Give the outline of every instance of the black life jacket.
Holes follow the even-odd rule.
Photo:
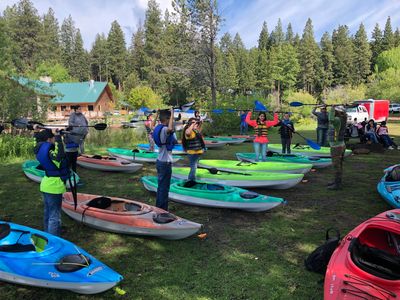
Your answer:
[[[185,151],[192,150],[198,150],[205,149],[205,146],[204,141],[201,135],[197,130],[193,130],[195,133],[195,138],[193,139],[183,139],[183,141],[182,145],[185,150]]]
[[[50,151],[54,149],[54,145],[48,142],[43,142],[43,143],[38,150],[36,157],[40,164],[43,168],[45,172],[47,177],[60,177],[64,182],[69,178],[70,174],[67,161],[68,160],[64,159],[60,162],[60,167],[57,167],[56,165],[50,157]]]

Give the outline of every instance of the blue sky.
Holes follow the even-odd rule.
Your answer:
[[[263,22],[267,22],[269,32],[274,29],[280,17],[285,31],[290,21],[294,31],[301,35],[307,19],[311,18],[313,23],[315,36],[317,42],[325,31],[331,32],[340,25],[348,25],[352,34],[356,32],[361,22],[365,25],[369,36],[377,22],[383,30],[387,17],[391,17],[393,30],[400,26],[400,0],[335,0],[331,1],[315,0],[219,0],[218,4],[220,13],[224,19],[221,29],[220,34],[228,32],[234,35],[238,32],[247,48],[256,46]],[[136,29],[139,22],[143,22],[148,0],[31,0],[41,16],[49,9],[47,8],[52,7],[60,24],[70,13],[76,25],[81,31],[86,48],[90,49],[96,34],[101,32],[108,34],[112,21],[117,20],[125,32],[127,46],[129,45],[132,34]],[[171,0],[157,0],[163,13],[167,8],[172,11]],[[4,10],[7,5],[17,4],[19,0],[0,0],[0,13]]]

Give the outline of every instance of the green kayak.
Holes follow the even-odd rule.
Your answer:
[[[222,137],[204,137],[205,142],[206,141],[213,142],[220,142],[228,144],[238,144],[242,143],[246,141],[246,138],[240,138]]]
[[[331,158],[310,157],[301,155],[293,154],[282,154],[274,152],[269,151],[266,157],[267,161],[274,162],[286,162],[300,164],[312,164],[314,168],[323,168],[332,165],[332,161]],[[255,162],[255,156],[254,152],[252,153],[236,153],[237,160],[244,161]]]
[[[302,145],[294,144],[296,145],[291,145],[291,152],[294,154],[298,154],[306,156],[325,157],[330,158],[331,156],[330,151],[330,147],[321,147],[321,149],[320,150],[316,150],[307,145]],[[282,145],[280,144],[268,144],[268,150],[276,152],[281,152],[282,150]],[[352,152],[351,150],[347,149],[345,152],[345,156],[349,156]]]
[[[259,172],[249,171],[244,173],[240,172],[222,171],[214,169],[197,169],[196,176],[198,180],[203,181],[228,185],[240,187],[247,187],[254,188],[263,187],[277,189],[286,189],[294,186],[302,180],[304,174],[271,173],[267,172]],[[190,168],[186,167],[180,168],[172,168],[172,177],[187,180]]]
[[[282,162],[252,162],[228,160],[207,160],[203,159],[199,161],[199,166],[205,168],[217,168],[218,170],[229,171],[243,171],[270,172],[285,173],[304,174],[308,172],[312,168],[312,164],[301,164]]]
[[[285,202],[285,199],[267,196],[252,192],[236,187],[219,184],[200,182],[190,182],[173,178],[171,180],[169,194],[169,198],[176,202],[192,205],[223,208],[236,209],[255,212],[269,210]],[[157,191],[158,184],[156,176],[145,176],[141,178],[143,184],[146,189],[153,192]]]
[[[110,155],[115,157],[119,157],[125,159],[133,161],[142,162],[150,162],[155,163],[157,159],[158,155],[158,153],[151,152],[147,152],[143,150],[139,150],[135,149],[135,150],[119,148],[108,148],[107,150]],[[173,162],[176,162],[182,158],[183,157],[179,156],[173,155]]]
[[[23,171],[28,178],[35,182],[40,183],[45,175],[45,171],[42,168],[37,160],[26,160],[22,165],[22,167]],[[78,183],[80,179],[78,175],[78,174],[75,173],[75,182]],[[74,184],[74,182],[73,175],[70,176],[72,185]],[[66,184],[67,188],[70,188],[69,180],[67,180]]]

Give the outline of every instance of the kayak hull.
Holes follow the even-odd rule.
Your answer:
[[[125,160],[119,158],[105,157],[99,159],[93,158],[89,156],[79,156],[77,160],[78,165],[84,168],[101,171],[133,173],[141,169],[144,165],[135,163]]]
[[[76,211],[74,208],[74,203],[72,193],[64,193],[63,197],[62,208],[65,213],[73,219],[91,227],[101,230],[111,232],[125,234],[145,236],[153,236],[165,239],[169,239],[173,240],[182,239],[194,234],[201,229],[201,224],[193,222],[174,216],[174,220],[168,223],[160,224],[154,221],[153,217],[159,214],[168,213],[162,209],[132,200],[114,197],[110,197],[112,202],[110,206],[105,209],[87,206],[90,201],[101,196],[96,195],[84,194],[78,193],[78,203]],[[129,209],[134,207],[134,211]]]
[[[387,171],[383,177],[382,177],[377,186],[377,190],[387,203],[394,208],[400,208],[400,181],[387,181],[388,172]]]
[[[399,266],[391,262],[398,260],[399,251],[396,247],[400,241],[400,210],[396,209],[382,213],[360,224],[351,231],[343,238],[331,257],[326,271],[324,286],[324,300],[343,299],[397,299],[396,295],[400,295],[400,281]]]
[[[136,162],[140,162],[155,163],[157,160],[158,154],[156,153],[150,152],[143,152],[145,151],[139,152],[131,152],[133,151],[129,149],[117,148],[108,148],[107,150],[110,155],[114,157],[118,157],[127,160]],[[173,164],[183,158],[179,156],[173,155]]]
[[[1,226],[9,226],[10,230],[9,234],[4,237],[0,240],[0,247],[6,247],[12,245],[24,246],[28,248],[16,252],[4,250],[0,251],[0,280],[12,283],[38,287],[67,290],[82,294],[94,294],[104,292],[114,286],[124,278],[119,274],[83,250],[72,243],[59,237],[28,227],[12,223],[8,223],[0,222]],[[63,271],[57,268],[65,258],[71,256],[85,256],[86,263],[79,268],[68,271]]]
[[[175,145],[172,151],[173,154],[178,155],[187,154],[183,149],[182,145]],[[138,144],[137,146],[140,150],[149,151],[150,147],[150,145],[148,144]],[[159,149],[157,145],[156,146],[155,144],[153,153],[154,152],[158,153],[159,151]]]
[[[219,172],[216,174],[212,174],[203,169],[198,169],[196,173],[196,178],[201,181],[216,183],[244,188],[260,188],[283,189],[288,189],[300,183],[304,175],[305,174],[294,174],[272,173],[250,172],[245,173],[250,175],[232,174],[223,172]],[[173,168],[172,173],[173,177],[184,180],[188,178],[190,168]]]
[[[269,210],[286,202],[281,198],[271,197],[263,195],[259,195],[253,199],[244,199],[240,197],[240,193],[249,192],[246,190],[229,186],[217,185],[224,190],[200,190],[184,187],[185,181],[172,178],[169,194],[169,199],[179,203],[205,207],[222,208],[243,210],[251,212],[259,212]],[[152,192],[157,192],[157,177],[153,176],[144,176],[141,180],[146,189]],[[207,183],[201,182],[196,183],[207,185]]]
[[[308,157],[294,154],[290,155],[284,155],[277,153],[273,153],[273,156],[267,156],[267,161],[276,162],[301,163],[299,164],[312,164],[313,168],[317,168],[318,169],[327,167],[332,165],[332,161],[331,158]],[[255,162],[255,153],[236,153],[237,160],[244,161]]]
[[[203,160],[203,159],[199,161],[198,166],[204,168],[216,168],[219,170],[228,171],[245,172],[249,171],[260,172],[270,172],[285,173],[300,174],[304,174],[310,171],[312,167],[312,164],[295,164],[291,163],[269,162],[252,162],[248,163],[244,162],[239,162],[231,160]]]
[[[291,151],[293,154],[297,154],[301,155],[314,157],[329,158],[331,157],[330,151],[330,147],[321,147],[321,149],[320,150],[316,150],[307,145],[291,145]],[[277,152],[281,152],[283,147],[279,144],[268,144],[268,150]],[[346,149],[344,157],[351,155],[352,151],[348,149]]]

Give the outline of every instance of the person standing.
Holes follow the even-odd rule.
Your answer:
[[[149,150],[150,152],[154,152],[154,140],[152,135],[155,124],[154,120],[153,122],[153,116],[151,112],[146,118],[146,120],[144,123],[148,139],[149,145]]]
[[[251,120],[252,111],[249,111],[246,116],[246,123],[254,128],[256,133],[255,138],[253,144],[255,152],[255,161],[259,161],[261,155],[262,161],[266,161],[266,155],[268,143],[269,142],[267,136],[268,132],[268,128],[275,125],[279,122],[277,113],[274,113],[274,121],[267,121],[265,112],[260,112],[256,120]]]
[[[187,152],[190,164],[190,171],[188,177],[188,181],[196,181],[196,173],[198,161],[200,157],[204,152],[205,146],[203,138],[200,132],[201,123],[194,118],[190,118],[184,128],[184,133],[182,139],[182,143],[183,149]]]
[[[156,115],[156,120],[159,114],[160,123],[154,128],[153,137],[155,143],[159,148],[159,152],[156,164],[158,183],[156,201],[156,206],[165,210],[168,210],[168,201],[171,177],[172,173],[172,163],[173,159],[172,154],[172,150],[177,141],[174,131],[173,115],[174,111],[173,107],[169,110],[159,110]]]
[[[344,140],[346,128],[347,116],[344,106],[332,106],[329,115],[329,132],[328,132],[331,157],[335,175],[334,181],[328,185],[328,189],[335,190],[342,189],[343,160],[346,147]]]
[[[246,118],[247,114],[246,111],[240,111],[240,135],[247,135],[248,131],[248,124],[246,122]]]
[[[70,173],[64,151],[64,148],[61,137],[56,130],[55,134],[49,129],[45,129],[35,134],[36,141],[37,143],[34,151],[37,159],[45,171],[45,175],[40,184],[40,190],[43,194],[44,206],[44,231],[57,236],[61,235],[61,217],[62,195],[66,190],[65,183],[68,178]]]
[[[71,114],[68,121],[68,126],[72,126],[71,133],[71,134],[75,135],[79,137],[79,149],[81,154],[85,153],[84,152],[84,141],[87,135],[89,130],[87,126],[88,126],[88,122],[85,116],[82,112],[82,108],[78,105],[73,108],[75,110]]]
[[[283,120],[279,121],[279,123],[275,126],[280,126],[279,131],[281,137],[282,149],[282,154],[286,154],[284,153],[290,154],[291,152],[291,142],[293,134],[295,131],[293,122],[290,119],[290,115],[287,111],[284,115]]]
[[[312,114],[316,116],[317,118],[317,143],[321,146],[326,146],[327,140],[327,134],[329,126],[328,115],[326,105],[318,105],[312,110]],[[320,108],[320,112],[316,111],[318,107]]]

